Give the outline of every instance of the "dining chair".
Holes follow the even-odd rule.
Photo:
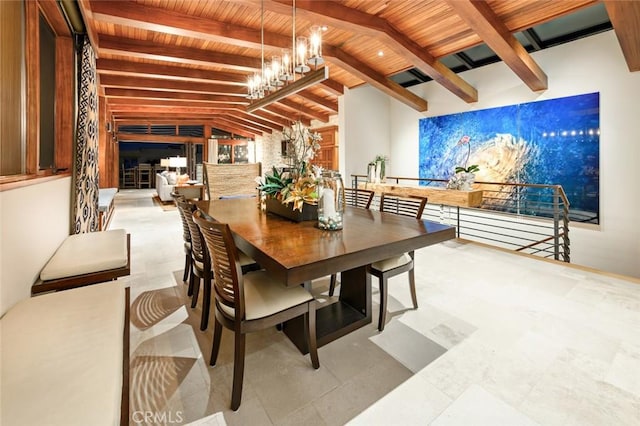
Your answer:
[[[201,282],[203,287],[202,297],[201,330],[206,330],[208,326],[211,301],[211,283],[215,278],[212,269],[210,257],[198,225],[193,220],[193,212],[198,209],[194,204],[182,197],[182,200],[178,200],[178,205],[184,216],[189,230],[191,245],[191,254],[192,258],[189,285],[186,295],[191,296],[191,307],[195,309],[199,297]],[[260,269],[260,266],[250,257],[241,251],[239,255],[242,273]]]
[[[191,272],[192,265],[191,242],[190,232],[187,220],[184,215],[183,209],[178,205],[178,200],[186,201],[182,195],[175,193],[171,193],[177,208],[179,215],[181,219],[183,230],[183,244],[185,255],[185,263],[183,277],[183,282],[186,283],[190,276]],[[191,292],[187,295],[191,296]]]
[[[207,291],[207,282],[210,288],[211,277],[211,266],[209,257],[198,226],[193,221],[192,214],[196,210],[196,206],[183,197],[179,197],[176,201],[188,226],[191,244],[191,268],[189,280],[189,285],[187,293],[191,298],[191,308],[196,308],[200,287],[200,281],[204,282],[201,322],[201,330],[207,329],[208,321],[210,300],[210,290]]]
[[[369,209],[371,205],[374,195],[374,191],[364,189],[352,188],[344,188],[345,196],[345,201],[346,205],[365,209]],[[337,278],[337,274],[332,274],[330,280],[329,297],[334,295]]]
[[[304,314],[305,333],[313,369],[319,369],[316,336],[315,298],[301,286],[288,287],[276,280],[266,270],[254,271],[243,275],[241,271],[240,258],[229,225],[204,218],[200,210],[193,213],[193,219],[200,229],[211,257],[215,277],[214,286],[215,306],[214,310],[215,318],[213,341],[210,362],[212,366],[216,364],[221,342],[223,326],[234,332],[234,367],[231,404],[231,409],[235,411],[240,407],[243,383],[246,337],[247,333],[261,330],[272,327]]]
[[[140,188],[146,187],[147,188],[152,188],[152,166],[148,163],[140,163],[138,166],[138,170],[137,187]]]
[[[415,285],[414,266],[414,251],[409,252],[373,263],[367,266],[367,272],[379,279],[380,307],[378,330],[383,332],[385,325],[386,319],[388,292],[388,279],[408,271],[410,291],[414,309],[418,308],[417,298]],[[382,193],[380,201],[380,211],[392,213],[405,216],[415,217],[417,220],[421,218],[428,199],[424,197],[398,197]]]

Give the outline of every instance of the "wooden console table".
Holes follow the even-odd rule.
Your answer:
[[[372,190],[377,194],[384,193],[399,196],[414,196],[427,197],[429,204],[436,204],[458,207],[480,207],[483,197],[483,190],[477,190],[467,191],[453,190],[439,187],[409,186],[396,184],[363,182],[358,184],[359,189],[365,189]]]
[[[203,200],[205,196],[205,187],[203,183],[199,183],[195,184],[190,184],[174,185],[174,192],[183,196],[188,199],[196,199]]]

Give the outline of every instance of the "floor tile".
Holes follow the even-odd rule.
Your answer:
[[[433,426],[451,426],[458,425],[462,426],[473,425],[493,425],[534,426],[538,424],[525,415],[491,394],[478,385],[472,385],[435,420],[430,424]]]
[[[182,226],[177,211],[165,211],[150,201],[155,190],[121,190],[116,196],[116,208],[110,228],[124,228],[131,233],[132,274],[121,279],[131,287],[131,411],[152,411],[159,416],[181,416],[174,424],[184,424],[221,412],[227,425],[341,425],[347,423],[367,425],[459,424],[550,425],[640,425],[640,283],[457,241],[451,241],[417,250],[415,271],[419,308],[413,311],[405,276],[394,277],[389,287],[389,321],[381,334],[377,330],[379,292],[373,279],[373,323],[319,349],[321,369],[312,369],[308,356],[302,356],[284,334],[273,328],[247,336],[246,368],[241,408],[236,413],[229,409],[233,368],[233,334],[224,329],[217,365],[208,366],[212,340],[212,322],[207,330],[200,331],[201,298],[193,309],[182,280],[183,269]],[[313,282],[313,291],[321,303],[330,303],[327,277]]]

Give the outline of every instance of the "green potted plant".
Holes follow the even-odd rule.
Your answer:
[[[286,159],[289,166],[283,171],[279,171],[276,167],[273,167],[271,173],[257,178],[258,188],[266,198],[266,208],[274,213],[286,216],[294,220],[312,220],[317,217],[317,207],[318,197],[316,184],[322,173],[322,168],[317,166],[309,166],[309,160],[313,159],[320,146],[321,136],[317,133],[311,131],[298,121],[292,124],[291,128],[284,128],[283,133],[287,147]],[[305,215],[305,205],[307,211]]]

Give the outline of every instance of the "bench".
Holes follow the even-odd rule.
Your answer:
[[[114,201],[115,195],[119,189],[116,188],[99,188],[99,198],[98,205],[99,221],[98,223],[99,229],[97,230],[102,231],[107,230],[113,215],[114,209]]]
[[[70,235],[63,242],[42,270],[39,279],[33,284],[30,294],[34,295],[45,292],[64,290],[112,280],[130,274],[130,235],[123,229]]]
[[[0,350],[1,373],[0,382],[1,407],[0,425],[35,425],[40,424],[63,425],[129,425],[129,289],[121,282],[111,282],[43,295],[18,302],[0,320],[2,343]]]

